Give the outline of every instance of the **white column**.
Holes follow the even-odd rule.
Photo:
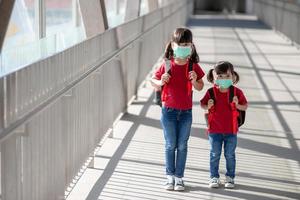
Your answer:
[[[103,32],[105,31],[107,24],[106,14],[102,12],[104,11],[103,10],[101,6],[101,2],[98,0],[78,0],[84,26],[87,38]]]
[[[15,0],[6,0],[4,1],[0,0],[0,51],[1,53],[2,46],[4,42],[5,37],[9,22],[12,11],[14,6]]]
[[[141,0],[127,0],[126,3],[125,17],[125,21],[128,21],[134,19],[138,17],[140,12],[140,6]]]
[[[253,14],[253,9],[254,7],[253,0],[246,0],[246,13],[249,14]]]
[[[36,37],[39,39],[44,38],[46,35],[46,12],[45,1],[43,0],[35,0],[35,11],[36,15],[35,20],[35,29]]]
[[[150,12],[151,12],[157,9],[158,9],[159,5],[158,4],[158,0],[148,0],[149,13]]]
[[[79,8],[78,1],[76,0],[72,0],[72,22],[75,27],[79,27],[80,25],[80,17]]]

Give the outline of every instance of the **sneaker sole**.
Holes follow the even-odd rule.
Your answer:
[[[225,186],[226,189],[232,189],[236,186]]]
[[[169,191],[174,190],[174,187],[165,187],[164,189]]]
[[[184,191],[186,189],[184,188],[174,188],[175,191]]]
[[[209,185],[210,188],[219,188],[219,185]]]

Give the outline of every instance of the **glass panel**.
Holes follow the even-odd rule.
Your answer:
[[[0,59],[0,77],[10,73],[17,70],[22,67],[36,61],[50,56],[80,42],[81,41],[86,38],[85,33],[82,27],[75,27],[71,29],[67,29],[64,33],[58,33],[24,45],[16,46],[18,48],[9,48],[5,49],[1,52]]]
[[[34,19],[36,14],[34,8],[34,1],[36,0],[16,0],[14,6],[11,16],[7,32],[5,37],[2,51],[8,48],[12,48],[16,46],[24,45],[31,42],[35,40],[34,25]]]
[[[73,4],[73,0],[45,0],[47,8],[46,16],[47,32],[46,37],[38,40],[34,33],[34,17],[39,14],[34,11],[36,0],[16,0],[9,26],[4,43],[4,45],[0,57],[0,76],[16,70],[24,66],[63,50],[82,41],[86,38],[85,32],[82,23],[80,12],[76,9],[75,4]],[[75,17],[80,22],[76,22]],[[74,3],[78,2],[74,0]],[[78,12],[75,14],[72,12]]]
[[[48,36],[64,30],[69,27],[76,26],[71,22],[73,22],[72,17],[73,4],[72,3],[73,0],[45,0],[46,12],[46,35]]]
[[[148,0],[141,0],[140,11],[140,16],[147,14],[149,11]]]
[[[163,7],[173,2],[170,0],[158,0],[159,6],[159,7]]]
[[[108,22],[108,26],[111,28],[119,25],[125,22],[125,12],[126,0],[105,0],[105,5],[107,17]]]

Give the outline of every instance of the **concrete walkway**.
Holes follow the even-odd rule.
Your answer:
[[[206,86],[204,91],[194,93],[193,125],[189,145],[187,164],[185,175],[186,192],[165,191],[162,186],[165,180],[164,155],[164,141],[160,123],[160,108],[152,103],[153,99],[153,91],[148,82],[140,89],[137,100],[129,107],[128,111],[114,127],[113,137],[107,139],[96,154],[94,167],[86,169],[76,185],[68,196],[67,200],[84,199],[92,200],[99,199],[141,199],[145,200],[166,199],[192,199],[196,200],[205,199],[249,199],[262,200],[285,199],[300,199],[300,132],[300,63],[300,50],[295,47],[287,40],[252,17],[246,16],[209,16],[200,15],[191,17],[188,25],[193,31],[196,46],[199,52],[202,68],[207,72],[215,62],[222,60],[228,60],[234,64],[236,70],[240,75],[241,80],[238,86],[243,89],[249,101],[250,106],[247,112],[246,123],[241,129],[238,136],[236,189],[228,190],[223,187],[216,189],[208,189],[209,167],[209,147],[205,130],[204,112],[200,109],[199,100],[210,85],[206,81]],[[220,167],[222,180],[226,169],[224,159],[222,155]]]

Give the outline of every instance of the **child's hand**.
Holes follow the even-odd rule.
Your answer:
[[[233,104],[234,102],[236,106],[238,104],[238,100],[237,96],[234,96],[233,99]]]
[[[190,71],[189,74],[189,79],[193,82],[195,82],[197,79],[197,75],[195,71]]]
[[[208,102],[207,106],[208,110],[214,105],[214,100],[213,99],[209,99]]]
[[[161,85],[163,85],[169,82],[171,76],[169,75],[171,74],[165,73],[164,73],[161,78]]]

